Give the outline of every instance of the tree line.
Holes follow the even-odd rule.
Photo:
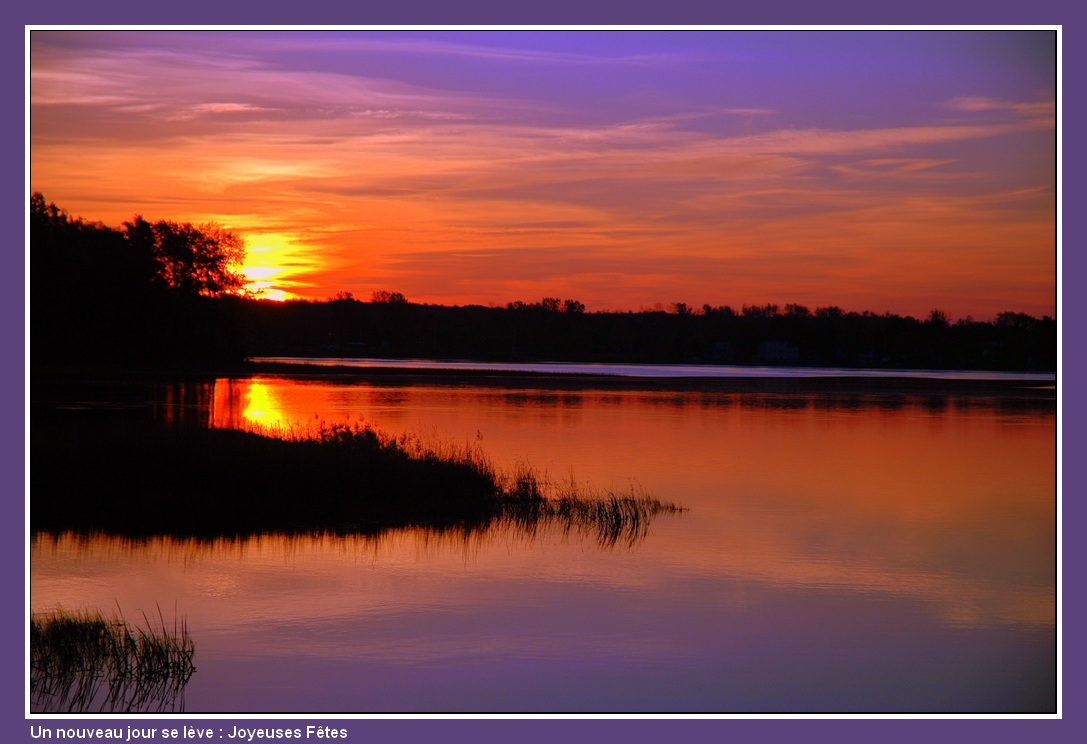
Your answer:
[[[236,357],[239,301],[246,281],[237,269],[245,255],[244,239],[213,224],[197,226],[165,220],[151,222],[138,215],[118,229],[72,216],[36,192],[30,197],[29,232],[31,339],[31,363],[78,365],[121,362],[196,366]]]
[[[635,312],[590,312],[576,299],[549,297],[534,302],[514,301],[502,307],[429,305],[411,302],[403,293],[378,290],[365,302],[346,290],[321,301],[274,302],[245,294],[244,278],[235,270],[244,257],[244,240],[216,226],[146,220],[138,215],[118,230],[73,217],[35,193],[30,201],[31,321],[32,364],[69,366],[102,363],[203,367],[236,363],[248,356],[292,355],[469,358],[485,360],[804,365],[889,368],[981,369],[1020,371],[1056,371],[1057,331],[1055,319],[1008,311],[989,322],[965,318],[953,322],[938,309],[921,319],[887,313],[847,312],[836,306],[810,308],[798,304],[741,306],[675,303]]]
[[[831,366],[885,368],[982,369],[1012,371],[1056,371],[1056,320],[1014,312],[1000,313],[992,323],[964,319],[953,322],[936,310],[923,319],[887,314],[847,312],[835,306],[810,309],[800,306],[707,306],[687,312],[659,309],[623,312],[587,312],[577,301],[512,302],[503,307],[449,306],[344,298],[261,304],[245,333],[254,355],[329,355],[334,356],[468,358],[496,361],[558,361]]]

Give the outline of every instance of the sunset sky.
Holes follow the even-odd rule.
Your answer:
[[[134,217],[221,225],[245,237],[250,254],[244,271],[269,298],[324,298],[344,290],[366,300],[374,290],[400,291],[413,302],[496,305],[551,296],[581,300],[589,310],[632,310],[680,302],[695,306],[789,303],[924,316],[938,308],[953,318],[991,319],[1000,310],[1056,315],[1057,38],[1055,31],[35,31],[30,32],[30,187],[74,215],[116,226]]]

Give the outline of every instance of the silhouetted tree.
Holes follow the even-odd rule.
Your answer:
[[[244,278],[235,269],[244,258],[244,241],[213,224],[200,227],[163,221],[151,223],[139,216],[119,230],[70,216],[37,192],[30,198],[31,299],[35,345],[34,364],[108,363],[197,364],[205,361],[240,358],[240,298],[227,296],[243,288]]]
[[[930,313],[926,322],[929,325],[941,327],[946,327],[951,324],[947,315],[944,311],[937,309],[933,309]]]
[[[742,308],[742,315],[746,318],[752,318],[765,319],[777,316],[779,311],[779,306],[775,304],[772,303],[760,306],[754,306],[744,305]]]
[[[996,317],[995,322],[998,327],[1009,329],[1029,330],[1033,329],[1038,322],[1036,318],[1027,314],[1018,312],[1001,312]]]
[[[735,311],[728,305],[719,306],[715,307],[705,302],[702,307],[702,314],[705,316],[716,316],[722,319],[730,319],[735,317],[736,315]]]
[[[189,223],[178,223],[162,220],[151,224],[138,215],[132,221],[124,223],[124,236],[136,253],[151,256],[157,268],[156,279],[160,285],[179,295],[188,296],[198,295],[214,297],[241,290],[246,280],[236,269],[245,259],[245,245],[243,239],[213,223],[197,227]]]
[[[407,304],[408,301],[404,294],[397,292],[390,292],[382,290],[372,292],[372,302],[380,304]]]

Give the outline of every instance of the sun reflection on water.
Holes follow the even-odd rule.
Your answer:
[[[274,386],[268,384],[258,379],[240,380],[221,378],[214,382],[213,403],[210,424],[213,428],[238,429],[271,433],[291,427],[292,423],[285,412],[283,403]]]
[[[277,402],[267,385],[257,382],[252,382],[249,387],[246,397],[246,405],[242,412],[243,417],[248,421],[259,425],[266,426],[280,423],[282,416]]]

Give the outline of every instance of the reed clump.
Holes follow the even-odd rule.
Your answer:
[[[602,548],[620,545],[633,546],[645,538],[654,519],[660,514],[674,514],[685,511],[685,507],[653,497],[640,488],[632,486],[624,493],[578,485],[572,478],[562,483],[554,483],[524,466],[512,476],[500,477],[503,495],[500,501],[500,513],[496,520],[532,534],[545,529],[557,529],[566,535],[573,533],[592,536]]]
[[[183,710],[183,691],[195,670],[193,659],[195,650],[192,638],[184,620],[176,621],[168,628],[160,613],[158,628],[145,617],[145,626],[132,626],[118,615],[108,619],[99,612],[72,613],[59,610],[50,614],[30,616],[30,661],[31,709],[35,712],[172,712]]]

